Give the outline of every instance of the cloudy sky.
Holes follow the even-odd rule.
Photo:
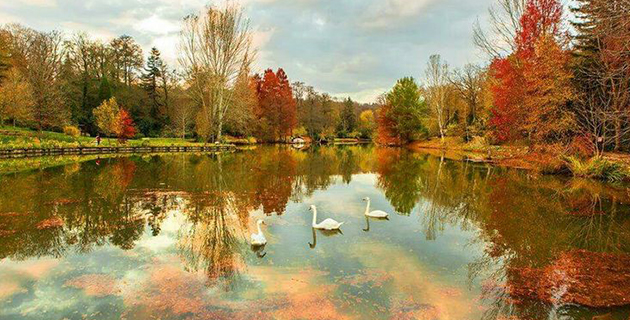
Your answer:
[[[431,54],[440,54],[454,67],[482,61],[483,57],[472,45],[472,25],[478,18],[483,21],[493,0],[239,0],[245,7],[255,33],[254,41],[259,50],[257,69],[284,67],[291,79],[302,81],[334,96],[350,96],[362,102],[372,102],[375,97],[391,88],[398,78],[410,75],[422,80],[426,62]],[[107,40],[122,34],[132,35],[147,51],[155,45],[171,63],[176,64],[178,36],[181,20],[185,15],[199,11],[203,6],[221,0],[0,0],[0,24],[15,22],[43,31],[60,30],[69,33],[84,31],[96,38]]]

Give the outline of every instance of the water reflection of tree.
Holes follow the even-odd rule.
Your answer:
[[[192,198],[189,207],[184,212],[190,225],[180,231],[178,243],[178,251],[188,269],[193,271],[204,270],[210,285],[222,282],[229,285],[236,279],[243,264],[242,259],[246,230],[240,221],[233,194],[227,193],[220,196],[214,196],[201,199],[197,197]]]
[[[352,147],[298,151],[283,147],[269,147],[240,153],[217,155],[185,155],[133,157],[102,160],[99,164],[88,162],[34,172],[0,176],[0,214],[4,214],[0,220],[0,257],[62,256],[71,251],[88,252],[101,245],[112,244],[125,249],[132,248],[147,226],[153,236],[158,235],[168,211],[178,206],[178,199],[204,194],[210,197],[230,193],[242,225],[247,222],[251,211],[261,207],[266,214],[283,214],[290,199],[297,201],[317,190],[326,188],[335,181],[335,176],[343,176],[347,182],[352,174],[361,172],[370,162],[371,148]],[[63,223],[62,227],[39,230],[35,226],[42,221],[58,217]]]
[[[378,163],[376,171],[379,175],[378,182],[378,186],[383,189],[387,198],[397,212],[408,216],[421,198],[421,190],[425,189],[425,185],[426,181],[422,167],[425,163],[426,159],[403,149],[395,148],[378,148],[376,152]]]
[[[12,232],[0,239],[3,243],[2,257],[10,256],[17,259],[32,257],[51,256],[62,256],[71,248],[79,252],[86,252],[97,246],[110,242],[125,248],[130,248],[139,237],[143,229],[143,223],[138,221],[138,217],[132,207],[133,201],[126,196],[126,191],[133,178],[135,167],[134,162],[126,158],[103,164],[103,168],[97,168],[94,163],[82,164],[82,171],[57,169],[47,170],[40,174],[29,174],[24,176],[2,177],[9,180],[5,187],[11,186],[12,191],[3,194],[0,206],[2,212],[13,212],[14,221],[10,226]],[[52,219],[61,220],[64,225],[41,229],[36,227],[39,223]]]
[[[350,183],[354,174],[372,172],[378,173],[378,186],[398,212],[409,215],[416,207],[427,239],[435,239],[449,225],[476,232],[486,252],[468,267],[471,280],[485,280],[496,283],[509,283],[514,277],[509,270],[544,267],[553,263],[559,253],[574,249],[583,249],[595,252],[630,252],[630,216],[628,193],[625,188],[586,181],[540,176],[527,172],[495,168],[412,153],[406,150],[353,146],[318,148],[300,151],[279,146],[223,155],[186,155],[135,157],[102,161],[100,167],[92,162],[34,172],[0,176],[0,258],[26,259],[31,257],[60,256],[76,251],[87,252],[100,245],[111,244],[126,249],[131,249],[146,229],[156,236],[161,232],[161,225],[170,210],[181,211],[190,227],[182,234],[178,245],[187,266],[192,270],[204,270],[211,282],[237,276],[242,259],[243,234],[251,212],[260,208],[266,213],[283,214],[290,200],[298,201],[339,181]],[[488,298],[495,301],[494,311],[504,315],[514,308],[508,298],[489,289]],[[64,226],[38,230],[37,224],[49,218],[61,218]],[[526,314],[530,308],[521,307],[520,314]]]
[[[481,228],[481,240],[487,243],[484,255],[468,267],[471,279],[484,279],[485,283],[493,284],[485,287],[485,298],[493,302],[485,317],[493,320],[497,315],[508,316],[513,315],[524,318],[542,318],[553,312],[551,304],[511,296],[511,292],[522,292],[535,285],[522,276],[523,270],[540,270],[553,264],[562,253],[583,248],[591,252],[630,252],[628,245],[630,234],[623,229],[630,224],[627,206],[620,206],[620,202],[629,200],[624,190],[590,181],[571,180],[567,182],[553,177],[541,177],[514,171],[510,171],[491,177],[484,186],[476,222]]]
[[[541,302],[516,300],[505,291],[506,286],[518,286],[519,273],[524,268],[543,268],[555,262],[560,254],[569,250],[584,249],[594,252],[617,252],[630,253],[630,218],[628,202],[630,198],[625,189],[584,180],[564,180],[556,177],[540,176],[528,172],[487,167],[464,162],[447,161],[439,157],[411,154],[407,151],[398,149],[377,150],[378,165],[377,169],[379,186],[396,210],[402,213],[409,213],[420,203],[418,213],[427,238],[435,239],[447,224],[466,230],[475,230],[479,235],[477,242],[485,247],[484,254],[469,265],[469,276],[471,280],[483,280],[485,296],[493,306],[486,315],[486,319],[493,319],[500,315],[514,315],[526,318],[539,318],[553,311]]]

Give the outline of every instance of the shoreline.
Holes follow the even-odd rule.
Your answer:
[[[232,144],[227,145],[188,146],[122,146],[90,147],[69,147],[47,148],[28,148],[0,149],[0,159],[25,158],[49,156],[80,155],[120,154],[142,154],[165,153],[183,153],[206,152],[219,152],[236,150],[236,146]]]

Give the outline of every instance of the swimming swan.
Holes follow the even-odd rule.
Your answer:
[[[386,219],[388,218],[389,214],[383,211],[378,210],[374,211],[369,211],[371,201],[369,197],[367,197],[362,200],[367,202],[367,205],[365,211],[365,216],[373,218]]]
[[[316,221],[317,221],[317,209],[314,205],[310,205],[310,210],[313,211],[313,215],[312,226],[314,229],[327,230],[337,230],[345,223],[343,222],[338,222],[332,219],[327,219],[322,222],[318,224]]]
[[[258,220],[257,223],[257,227],[258,233],[256,234],[251,234],[251,245],[254,246],[263,246],[267,244],[267,240],[264,235],[261,229],[261,225],[266,223],[262,220]]]

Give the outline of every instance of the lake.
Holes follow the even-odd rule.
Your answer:
[[[506,319],[629,319],[630,309],[624,305],[630,273],[630,196],[626,185],[565,178],[448,159],[401,149],[364,146],[313,147],[302,151],[282,146],[267,146],[225,154],[181,154],[108,157],[0,175],[0,319]],[[319,221],[329,218],[345,222],[339,234],[312,230],[310,205],[317,205]],[[265,221],[266,248],[256,250],[247,244],[259,218]],[[364,197],[371,197],[371,209],[390,212],[389,220],[366,220]]]

